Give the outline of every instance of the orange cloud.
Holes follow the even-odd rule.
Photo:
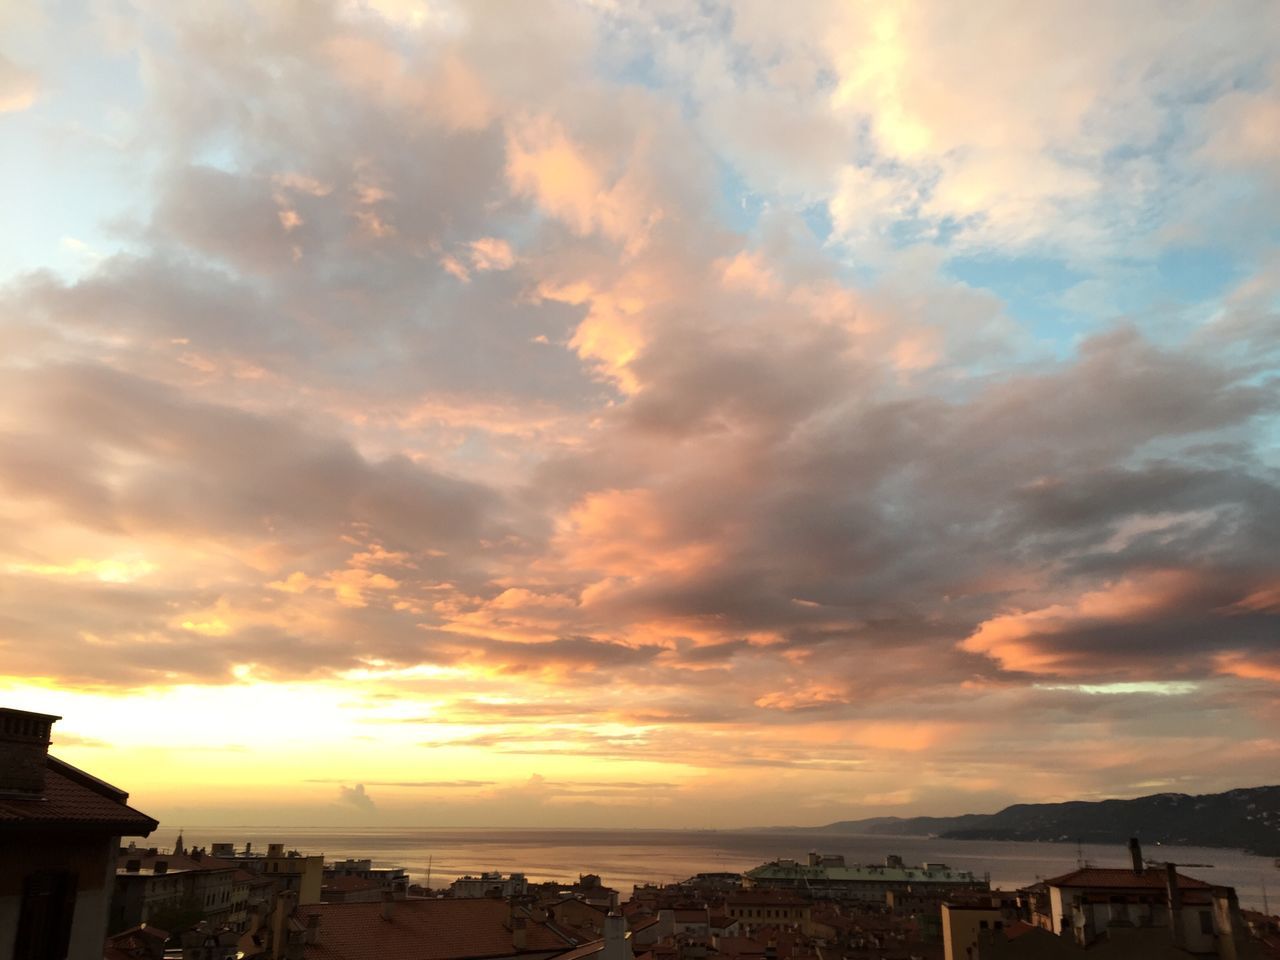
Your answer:
[[[1242,653],[1222,653],[1215,658],[1215,665],[1218,673],[1248,679],[1266,680],[1275,683],[1280,683],[1280,665],[1258,661]]]
[[[659,496],[649,489],[601,491],[587,495],[558,520],[554,544],[560,563],[568,567],[624,580],[660,574],[688,573],[711,565],[718,551],[713,545],[689,540],[686,533],[673,525]]]
[[[508,135],[507,154],[507,174],[514,191],[533,197],[546,212],[562,220],[581,235],[591,232],[598,222],[600,204],[606,192],[602,179],[579,147],[570,141],[561,127],[549,117],[535,117],[513,127]]]
[[[664,218],[663,211],[648,194],[642,173],[632,176],[628,169],[610,183],[602,171],[602,163],[581,144],[570,138],[561,124],[548,116],[533,116],[509,125],[507,143],[507,176],[514,193],[533,198],[544,212],[559,219],[581,236],[598,232],[605,237],[620,244],[629,256],[645,248],[651,229]]]
[[[345,607],[360,608],[368,604],[367,594],[371,591],[393,591],[400,586],[399,582],[381,573],[373,573],[361,567],[331,571],[323,577],[315,578],[296,570],[284,579],[267,583],[268,588],[286,593],[303,594],[314,588],[331,591],[338,603]]]
[[[761,254],[743,251],[731,258],[720,260],[714,265],[719,268],[721,282],[725,289],[749,293],[760,298],[775,296],[781,289],[778,279]]]
[[[851,724],[848,735],[852,742],[877,749],[910,752],[924,751],[940,743],[954,728],[951,724],[929,723],[910,723],[872,722]]]
[[[1085,593],[1072,602],[1055,604],[1034,610],[997,616],[983,622],[974,633],[959,644],[960,649],[989,656],[1008,670],[1050,674],[1078,670],[1068,655],[1054,648],[1053,637],[1089,623],[1133,620],[1166,608],[1198,581],[1189,571],[1165,570],[1124,578],[1100,589]]]
[[[810,684],[803,686],[769,693],[756,698],[754,703],[757,707],[788,712],[799,711],[832,705],[845,704],[849,702],[844,691],[837,687],[820,684]]]
[[[509,243],[503,239],[492,237],[484,237],[473,241],[469,245],[472,264],[477,270],[485,271],[494,270],[500,271],[509,269],[515,264],[515,256]]]

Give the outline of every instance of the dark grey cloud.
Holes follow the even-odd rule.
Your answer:
[[[400,456],[370,464],[349,442],[313,431],[289,416],[266,416],[190,399],[168,386],[98,367],[44,367],[38,376],[14,373],[8,384],[12,401],[31,404],[42,413],[39,429],[0,436],[0,468],[9,496],[55,501],[87,526],[238,535],[262,534],[267,524],[306,530],[354,521],[394,532],[425,547],[450,544],[484,534],[486,513],[498,503],[494,495],[478,485],[429,471]],[[108,481],[119,456],[142,461],[147,466]],[[48,476],[67,478],[51,488],[43,479]]]

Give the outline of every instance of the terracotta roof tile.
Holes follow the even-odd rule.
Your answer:
[[[305,946],[307,960],[469,960],[477,958],[512,956],[514,952],[509,907],[504,901],[456,899],[394,901],[390,919],[382,919],[382,903],[335,903],[298,907],[296,915],[304,924],[309,915],[320,915],[320,943]],[[525,952],[567,951],[571,945],[543,924],[527,921]]]
[[[749,937],[737,936],[722,937],[717,940],[716,947],[722,955],[739,956],[763,956],[765,952],[765,945],[757,940]]]
[[[158,822],[126,804],[127,794],[53,757],[47,759],[44,796],[38,799],[0,798],[0,826],[36,826],[43,824],[66,826],[103,827],[105,832],[126,836],[146,836],[158,827]]]

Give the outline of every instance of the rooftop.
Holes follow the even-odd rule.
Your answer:
[[[320,916],[319,942],[305,946],[305,956],[311,960],[466,960],[568,950],[572,945],[543,924],[527,920],[525,950],[514,950],[510,907],[503,901],[479,899],[429,899],[395,901],[391,906],[390,920],[382,918],[383,903],[341,903],[301,906],[294,914],[303,924],[311,914]]]
[[[147,836],[159,826],[158,821],[127,805],[128,794],[50,755],[47,759],[43,796],[30,798],[0,797],[0,829],[13,828],[24,829],[41,826],[72,827],[120,836]]]
[[[158,863],[165,865],[160,871],[160,875],[176,873],[226,871],[233,872],[234,879],[244,882],[240,874],[247,874],[237,863],[205,855],[201,856],[192,856],[185,854],[156,852],[152,853],[148,850],[125,850],[118,855],[115,872],[119,875],[155,875]],[[130,871],[126,866],[132,861],[137,861],[139,869]]]
[[[1140,874],[1131,869],[1086,867],[1043,881],[1049,887],[1089,887],[1113,889],[1166,889],[1166,871],[1162,868],[1147,868]],[[1212,889],[1212,884],[1176,873],[1178,888],[1183,889]]]

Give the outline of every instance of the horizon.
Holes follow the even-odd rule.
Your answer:
[[[194,822],[188,827],[177,827],[177,834],[184,834],[186,830],[207,828],[264,830],[281,828],[306,831],[347,829],[387,831],[404,830],[431,830],[547,832],[617,832],[617,825],[584,825],[568,824],[546,825],[475,823],[428,824],[409,822],[368,822],[353,824],[348,820],[330,823],[290,821],[274,823]],[[844,823],[856,823],[883,820],[948,819],[971,815],[991,815],[1013,806],[1048,805],[1079,801],[1021,801],[995,810],[909,815],[885,814],[868,817],[854,817],[814,824],[786,823],[760,824],[732,827],[701,825],[677,826],[627,826],[626,831],[655,833],[662,832],[684,833],[703,832],[812,832]],[[899,837],[918,839],[935,838],[937,834],[883,834],[840,831],[826,836],[889,840]],[[1098,803],[1107,800],[1136,800],[1162,796],[1202,797],[1221,794],[1190,794],[1172,791],[1128,797],[1107,797],[1084,802]],[[1278,788],[1280,784],[1260,784],[1230,788],[1224,792]],[[161,820],[161,832],[172,831],[171,821]],[[1092,846],[1111,846],[1106,841],[1090,840]],[[1076,844],[1072,841],[1038,841],[1043,842]],[[1170,846],[1157,840],[1151,842],[1157,846]],[[975,839],[975,843],[991,842]]]
[[[167,822],[254,817],[287,821],[710,829],[999,810],[1011,804],[1227,791],[1280,770],[1280,19],[1265,0],[1206,5],[874,2],[635,4],[571,0],[510,4],[384,0],[184,5],[115,1],[0,9],[1,204],[11,226],[0,235],[0,705],[56,715],[53,753],[127,791],[138,808]]]

